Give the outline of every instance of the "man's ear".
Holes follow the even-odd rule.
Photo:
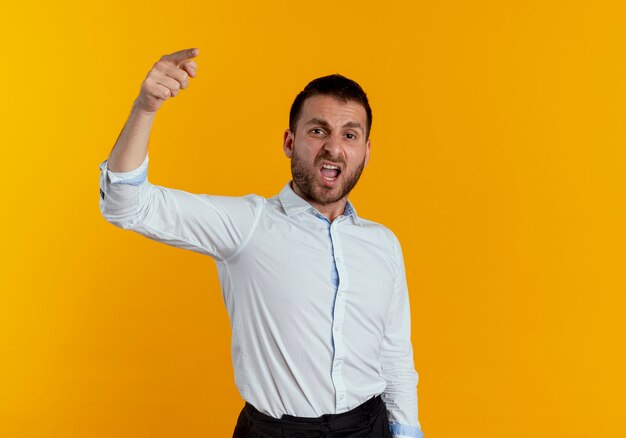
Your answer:
[[[369,160],[370,154],[371,142],[368,138],[366,145],[365,163],[364,165],[368,165],[367,164]]]
[[[293,152],[294,138],[295,138],[294,134],[289,130],[291,129],[286,129],[284,133],[283,144],[283,149],[286,156],[291,159]]]

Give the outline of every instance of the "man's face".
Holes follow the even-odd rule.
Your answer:
[[[284,135],[284,152],[291,160],[292,180],[299,190],[310,201],[323,205],[332,204],[346,197],[356,184],[364,167],[369,160],[370,142],[366,138],[367,117],[364,107],[355,101],[342,102],[334,97],[325,95],[316,95],[306,99],[303,104],[294,135],[288,128]]]

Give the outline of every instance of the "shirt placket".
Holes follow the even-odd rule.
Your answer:
[[[334,349],[331,374],[335,390],[336,412],[342,412],[346,410],[346,392],[345,383],[343,375],[343,367],[345,355],[345,346],[343,334],[344,319],[345,313],[345,296],[348,283],[348,276],[343,261],[341,240],[339,236],[338,228],[344,218],[343,217],[331,222],[329,229],[329,233],[334,263],[338,278],[338,283],[335,291],[334,304],[332,310],[333,316],[332,321],[332,333]]]

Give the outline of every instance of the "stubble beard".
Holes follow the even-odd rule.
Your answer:
[[[338,162],[327,155],[317,157],[312,168],[307,167],[294,148],[291,160],[291,169],[293,181],[309,201],[313,201],[321,205],[326,205],[334,203],[347,196],[356,185],[360,177],[365,165],[365,157],[352,174],[348,175],[345,167],[345,163],[342,162],[344,170],[336,178],[343,178],[343,184],[331,188],[322,186],[316,181],[319,176],[319,167],[318,163],[323,160],[327,160],[333,162]]]

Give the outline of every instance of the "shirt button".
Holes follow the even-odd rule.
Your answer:
[[[337,360],[334,364],[335,369],[336,368],[340,366],[342,362],[341,360]]]
[[[339,400],[343,400],[344,396],[343,394],[339,394],[338,398]]]

